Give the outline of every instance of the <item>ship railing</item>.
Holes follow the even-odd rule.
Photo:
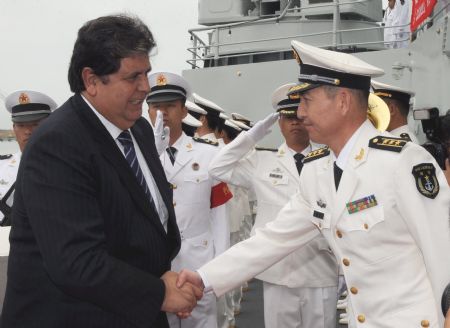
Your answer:
[[[336,0],[332,3],[315,4],[309,7],[301,8],[289,8],[293,0],[289,0],[283,11],[278,16],[269,15],[269,18],[262,18],[268,16],[260,16],[244,21],[190,29],[189,32],[193,45],[187,49],[192,55],[186,62],[191,65],[191,69],[201,68],[197,63],[212,59],[217,60],[224,58],[230,58],[244,56],[282,52],[287,50],[279,49],[272,51],[252,51],[239,54],[220,54],[221,47],[227,46],[238,45],[287,39],[295,39],[325,35],[332,35],[332,43],[320,46],[335,49],[345,47],[351,47],[383,44],[386,46],[393,43],[409,41],[410,37],[408,36],[403,39],[392,41],[383,41],[379,40],[362,42],[344,43],[338,41],[340,33],[349,33],[373,30],[380,30],[409,27],[410,23],[406,24],[386,27],[384,26],[377,26],[365,28],[343,29],[338,29],[340,18],[339,7],[348,4],[363,3],[371,0],[341,1]],[[221,43],[219,36],[220,30],[228,28],[228,33],[231,33],[231,28],[238,26],[253,24],[258,23],[277,22],[281,20],[289,13],[297,13],[318,8],[319,7],[334,7],[333,16],[333,30],[306,34],[301,34],[260,39],[252,39],[244,41]],[[210,36],[214,34],[215,39],[213,44],[205,42],[200,35],[200,33],[206,33]]]

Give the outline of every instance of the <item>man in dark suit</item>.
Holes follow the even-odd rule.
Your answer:
[[[180,237],[173,209],[171,192],[155,148],[152,129],[146,120],[141,117],[142,105],[149,91],[147,75],[151,68],[148,54],[155,44],[151,32],[139,19],[126,16],[106,16],[87,22],[79,31],[69,69],[69,82],[74,95],[40,126],[30,140],[19,169],[12,220],[11,241],[6,298],[1,322],[3,327],[44,327],[48,328],[75,327],[168,327],[166,312],[191,312],[202,292],[191,285],[180,289],[175,286],[177,274],[169,271],[171,261],[180,249]]]

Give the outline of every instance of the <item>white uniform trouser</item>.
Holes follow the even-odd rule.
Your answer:
[[[217,319],[216,298],[213,293],[206,293],[200,301],[198,301],[197,305],[192,312],[190,317],[186,319],[180,319],[174,314],[168,313],[167,315],[170,327],[173,328],[217,328]]]
[[[265,328],[334,328],[336,325],[336,315],[337,287],[320,287],[310,288],[306,287],[290,288],[283,286],[264,282],[263,286],[264,290],[264,310]]]

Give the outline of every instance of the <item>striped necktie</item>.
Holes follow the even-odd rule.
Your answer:
[[[151,194],[147,183],[138,162],[133,142],[129,131],[126,130],[121,132],[117,139],[123,145],[124,149],[125,157],[132,170],[136,177],[139,184],[143,189],[145,194],[149,200],[153,208],[156,210],[155,204]]]
[[[170,160],[172,164],[173,165],[174,165],[175,159],[175,157],[177,150],[175,147],[168,147],[166,150],[168,154]]]

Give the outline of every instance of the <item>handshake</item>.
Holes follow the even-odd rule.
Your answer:
[[[170,313],[175,313],[182,319],[188,318],[196,305],[198,300],[202,299],[204,287],[203,281],[198,273],[187,270],[182,270],[179,274],[175,272],[171,271],[166,272],[161,278],[165,285],[165,295],[161,310]]]

